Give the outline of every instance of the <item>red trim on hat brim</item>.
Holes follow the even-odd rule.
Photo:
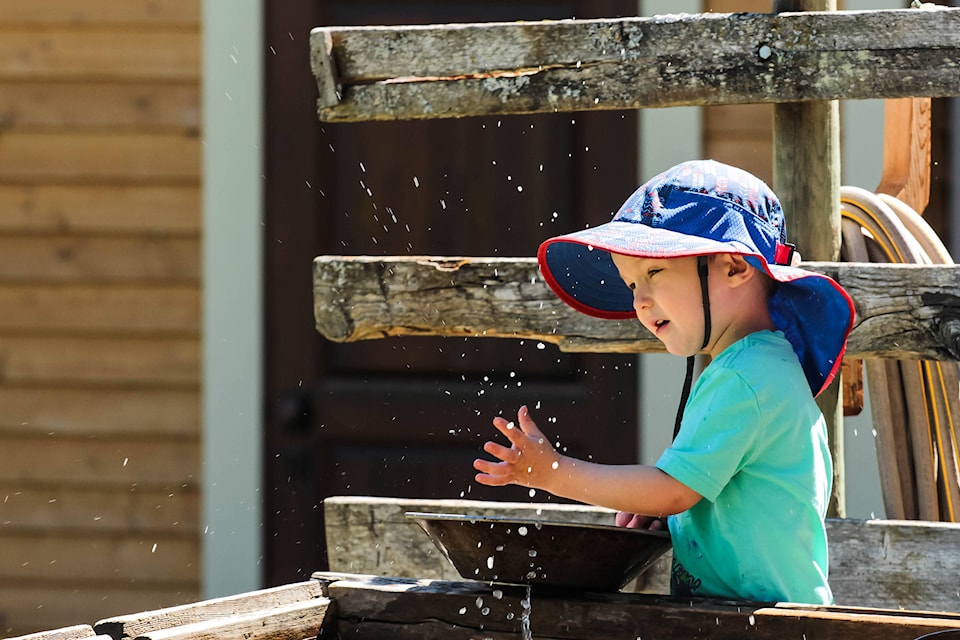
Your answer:
[[[614,320],[637,319],[635,312],[619,312],[596,308],[584,304],[568,294],[564,288],[558,283],[549,269],[543,269],[546,264],[546,253],[548,246],[554,239],[550,238],[539,245],[537,257],[539,270],[544,280],[557,297],[563,302],[575,310],[586,315],[603,319]],[[583,246],[591,246],[586,243],[574,242]]]

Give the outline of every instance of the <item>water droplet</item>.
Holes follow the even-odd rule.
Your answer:
[[[528,531],[527,527],[523,526],[519,526],[517,531],[520,536],[526,536],[528,532]]]

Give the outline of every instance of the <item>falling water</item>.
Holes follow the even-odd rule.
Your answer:
[[[521,600],[522,611],[521,616],[521,631],[523,640],[533,640],[530,622],[530,617],[532,609],[531,602],[531,588],[530,584],[527,584],[525,598]]]

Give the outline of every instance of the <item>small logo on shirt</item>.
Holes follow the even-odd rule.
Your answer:
[[[672,595],[689,596],[694,595],[701,585],[701,580],[689,573],[675,557],[672,564],[671,577],[671,591]]]

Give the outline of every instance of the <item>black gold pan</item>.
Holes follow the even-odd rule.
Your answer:
[[[664,531],[652,531],[600,525],[487,516],[408,512],[405,517],[415,520],[465,579],[516,584],[539,584],[599,591],[616,591],[652,565],[661,555],[671,548],[670,535]]]

